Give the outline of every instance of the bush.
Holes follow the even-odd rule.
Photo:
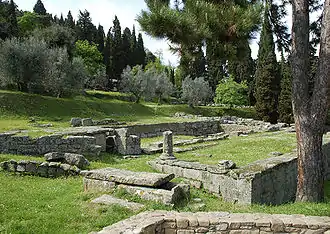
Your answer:
[[[145,94],[145,97],[151,99],[155,99],[155,97],[158,101],[158,104],[160,104],[163,98],[167,98],[172,94],[173,90],[173,85],[164,71],[159,72],[156,68],[153,67],[148,69],[145,73],[145,77],[150,80],[150,88],[149,92]]]
[[[20,91],[32,93],[50,95],[59,97],[62,96],[68,96],[81,89],[83,81],[86,77],[86,73],[81,59],[75,59],[71,62],[70,62],[65,48],[55,48],[49,49],[47,43],[44,41],[32,37],[21,41],[15,38],[3,42],[0,47],[0,84],[4,87],[12,87]]]
[[[218,104],[226,104],[231,106],[229,107],[233,107],[235,105],[240,106],[247,105],[248,103],[248,96],[247,94],[248,90],[248,86],[243,82],[244,83],[239,83],[235,82],[233,78],[229,77],[230,78],[223,81],[219,84],[218,85],[216,89],[216,97],[214,98],[214,102]]]
[[[182,99],[187,102],[189,106],[195,106],[199,104],[205,104],[210,101],[213,95],[212,90],[209,85],[207,81],[205,81],[203,77],[201,77],[194,79],[188,76],[183,80],[182,85]]]

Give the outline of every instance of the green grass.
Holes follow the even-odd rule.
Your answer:
[[[205,116],[234,115],[242,117],[255,117],[255,112],[252,108],[242,109],[228,109],[221,107],[199,107],[191,108],[186,105],[159,105],[147,103],[137,104],[126,100],[130,100],[129,95],[111,92],[88,91],[86,96],[79,96],[72,98],[56,98],[18,92],[0,90],[0,131],[31,129],[41,129],[29,125],[30,118],[34,118],[40,123],[52,123],[54,128],[63,127],[69,127],[69,120],[73,117],[91,118],[95,119],[112,118],[121,121],[136,123],[154,123],[180,121],[191,121],[188,119],[178,119],[171,117],[177,112],[185,112],[189,114],[201,114]]]

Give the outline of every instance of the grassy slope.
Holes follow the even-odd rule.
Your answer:
[[[71,117],[90,117],[96,119],[109,118],[113,118],[117,120],[128,122],[140,122],[144,123],[153,122],[165,122],[178,121],[170,117],[176,112],[185,112],[191,114],[202,114],[206,116],[232,115],[253,117],[255,114],[253,109],[228,109],[221,107],[202,107],[190,108],[186,105],[163,105],[159,106],[151,103],[145,104],[138,104],[126,101],[129,97],[125,95],[117,93],[108,93],[91,91],[85,96],[79,96],[69,99],[48,97],[44,96],[16,92],[4,91],[0,90],[0,131],[19,129],[38,129],[29,126],[28,121],[32,116],[41,123],[51,123],[56,127],[68,127]]]

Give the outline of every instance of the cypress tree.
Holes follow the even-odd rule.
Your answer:
[[[110,28],[107,34],[104,50],[103,55],[104,53],[104,63],[106,67],[106,73],[108,77],[109,81],[108,84],[108,88],[110,91],[113,87],[113,85],[111,81],[110,83],[110,79],[112,79],[113,72],[112,59],[113,55],[112,53],[113,47],[112,49],[113,44],[113,40],[112,29]]]
[[[121,62],[121,55],[122,43],[122,39],[121,28],[119,19],[118,19],[116,15],[115,18],[113,22],[112,34],[113,36],[113,44],[112,49],[113,53],[112,62],[113,74],[113,79],[117,79],[119,81],[121,77],[121,74],[124,68]]]
[[[47,13],[47,12],[42,1],[41,0],[37,0],[37,2],[34,7],[33,10],[34,12],[40,15],[46,15]]]
[[[70,28],[74,30],[76,25],[75,26],[75,22],[71,13],[71,11],[69,11],[67,15],[67,17],[65,21],[65,26]]]
[[[292,78],[291,69],[288,63],[288,62],[285,61],[283,56],[282,55],[281,64],[281,90],[279,98],[279,104],[278,108],[279,112],[279,121],[287,123],[293,123],[294,119],[293,120],[292,99]]]
[[[105,39],[105,35],[103,26],[99,24],[97,31],[95,43],[98,45],[98,49],[102,54],[104,57],[104,49]]]
[[[143,67],[147,64],[145,64],[146,53],[144,48],[144,44],[142,36],[141,32],[140,34],[139,32],[138,36],[136,52],[136,59],[137,59],[136,61],[138,65],[142,65]]]
[[[130,55],[131,53],[130,62],[130,66],[133,67],[136,65],[137,65],[136,57],[137,45],[137,40],[136,36],[135,25],[133,25],[133,28],[131,36],[130,45],[131,46],[130,51],[131,49]],[[147,64],[146,62],[145,64]]]
[[[131,64],[131,60],[130,62],[132,56],[131,51],[131,39],[132,35],[130,29],[126,27],[123,32],[122,39],[122,54],[121,58],[122,60],[122,64],[123,68],[125,68],[129,65]]]
[[[280,80],[278,66],[276,59],[275,50],[275,46],[273,38],[273,34],[269,19],[269,14],[266,6],[264,17],[264,22],[263,22],[259,45],[258,60],[256,72],[255,94],[256,102],[255,108],[257,113],[257,116],[264,121],[273,123],[277,123],[278,115],[277,107],[278,105],[278,98],[280,86]]]
[[[59,20],[59,24],[62,26],[63,26],[65,22],[63,16],[62,12]]]
[[[10,37],[17,37],[19,33],[18,22],[17,24],[16,9],[16,5],[13,0],[11,0],[9,5],[8,12],[8,21],[9,25],[8,32]]]

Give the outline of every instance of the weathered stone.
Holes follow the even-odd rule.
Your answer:
[[[116,140],[116,136],[108,136],[106,139],[106,152],[111,153],[112,153],[117,151]]]
[[[163,152],[160,157],[161,160],[172,160],[176,159],[173,153],[173,133],[170,131],[165,131],[163,134],[164,139],[163,144]]]
[[[137,203],[133,202],[129,202],[129,201],[116,198],[109,195],[102,195],[102,196],[95,199],[90,202],[92,203],[108,205],[111,205],[116,204],[132,210],[135,211],[142,209],[144,206],[144,205]]]
[[[82,126],[93,126],[94,124],[93,125],[93,120],[90,118],[86,118],[82,119],[81,123],[82,121]]]
[[[90,165],[89,161],[82,155],[78,154],[69,153],[53,152],[51,153],[49,153],[45,154],[45,160],[49,162],[60,162],[71,165],[76,166],[79,168],[84,168]]]
[[[270,158],[271,157],[275,157],[283,155],[283,153],[279,152],[273,152],[269,153]]]
[[[17,163],[17,167],[16,171],[19,172],[25,172],[26,171],[26,167],[27,161],[22,160]]]
[[[66,153],[64,155],[65,163],[76,166],[79,168],[84,168],[90,165],[89,161],[82,155],[78,154]]]
[[[116,183],[114,182],[101,180],[89,179],[85,178],[83,179],[84,191],[97,191],[108,192],[113,191],[116,187]]]
[[[231,160],[223,160],[219,161],[218,165],[220,168],[227,169],[232,169],[236,168],[236,163],[235,163]]]
[[[82,126],[82,119],[80,118],[71,118],[70,125],[73,127],[77,127]]]
[[[100,169],[88,171],[83,171],[82,173],[86,178],[93,179],[110,181],[119,183],[123,184],[134,185],[154,187],[158,187],[168,182],[174,178],[174,174],[146,173],[148,172],[133,172],[131,171],[112,168],[106,168],[104,169]]]

